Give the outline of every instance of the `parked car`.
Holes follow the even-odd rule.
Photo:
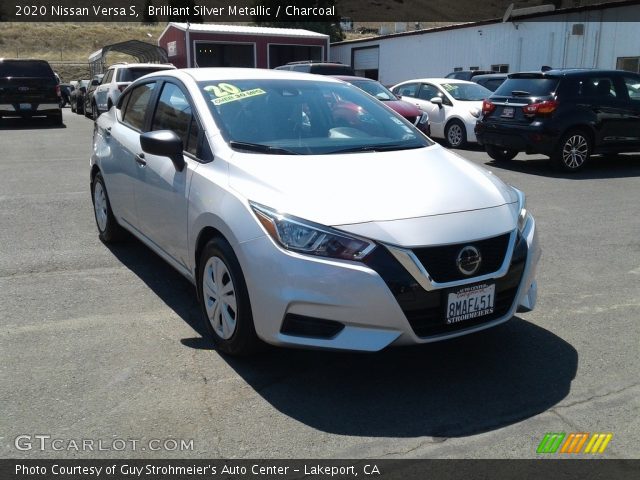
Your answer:
[[[461,80],[427,78],[406,81],[394,86],[390,91],[401,96],[401,99],[412,103],[429,115],[429,119],[432,138],[443,138],[448,146],[452,148],[463,148],[467,143],[476,141],[474,130],[475,124],[481,113],[483,99],[489,97],[491,92],[485,88],[475,83]]]
[[[41,60],[26,60],[0,59],[0,120],[4,117],[19,117],[24,118],[45,117],[55,124],[62,124],[62,111],[60,105],[60,88],[53,71],[48,62]]]
[[[95,89],[91,106],[92,108],[92,115],[94,119],[102,113],[110,109],[117,101],[122,91],[133,81],[145,75],[156,71],[163,70],[175,69],[175,66],[169,64],[119,63],[109,67],[105,73],[99,86]]]
[[[84,107],[85,97],[90,81],[89,79],[84,79],[76,81],[76,86],[71,93],[70,98],[70,103],[71,111],[78,114],[84,114]]]
[[[497,161],[507,161],[513,159],[520,151],[548,155],[555,166],[570,172],[578,171],[587,164],[592,153],[602,154],[640,151],[640,97],[637,87],[640,83],[640,75],[626,71],[574,69],[512,74],[483,105],[483,115],[476,128],[476,135],[490,157]]]
[[[417,128],[427,135],[430,135],[429,118],[427,114],[411,103],[401,100],[387,88],[377,81],[362,77],[342,75],[334,77],[353,85],[373,96],[380,101],[414,124]]]
[[[469,70],[467,71],[455,71],[447,74],[445,78],[463,80],[470,81],[474,76],[479,75],[489,74],[496,73],[488,70]]]
[[[93,104],[94,106],[93,97],[96,89],[100,84],[105,74],[98,74],[92,78],[90,83],[84,96],[84,115],[93,118],[97,118],[97,109],[94,113]]]
[[[298,61],[296,62],[290,62],[284,65],[274,68],[277,70],[286,70],[323,75],[343,75],[354,76],[355,72],[351,66],[339,63],[311,61]]]
[[[473,76],[470,81],[477,83],[482,86],[493,92],[507,79],[508,74],[504,73],[494,73],[490,74],[486,74]]]
[[[536,304],[535,270],[540,253],[534,218],[526,211],[524,195],[487,171],[436,144],[368,94],[333,78],[272,70],[223,68],[198,68],[156,72],[132,83],[113,109],[97,118],[90,169],[91,192],[99,237],[106,243],[117,240],[126,229],[195,284],[204,324],[219,350],[230,354],[250,354],[262,342],[285,346],[374,351],[393,345],[425,343],[475,332],[508,321],[518,309],[529,310]],[[345,128],[336,120],[334,97],[362,107],[361,124]]]
[[[63,108],[69,103],[70,103],[70,96],[74,89],[74,87],[70,84],[66,83],[62,83],[58,86],[60,86],[60,107]]]

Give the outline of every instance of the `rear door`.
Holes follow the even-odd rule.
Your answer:
[[[139,85],[129,91],[119,104],[121,108],[115,112],[118,121],[114,122],[110,131],[102,132],[105,136],[105,141],[109,146],[107,159],[102,161],[101,165],[113,210],[120,222],[124,222],[134,229],[140,231],[140,222],[137,215],[134,197],[134,185],[140,177],[141,166],[137,157],[141,150],[139,137],[146,129],[149,113],[149,107],[158,84],[154,81]]]
[[[621,139],[621,144],[625,150],[640,151],[640,75],[634,75],[630,73],[626,73],[618,77],[616,86],[623,105],[623,118],[621,122],[622,125],[620,133]]]

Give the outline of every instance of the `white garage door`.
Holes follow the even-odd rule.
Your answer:
[[[354,60],[353,65],[354,70],[377,70],[379,67],[379,47],[375,45],[375,47],[359,49],[353,52],[354,56]]]

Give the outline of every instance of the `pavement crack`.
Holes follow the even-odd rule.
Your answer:
[[[572,403],[560,405],[556,405],[552,410],[560,408],[569,408],[578,405],[584,404],[598,399],[605,398],[609,396],[619,394],[624,392],[627,390],[631,389],[640,385],[640,383],[637,383],[630,385],[618,390],[611,391],[603,394],[598,395],[594,395],[586,399],[576,401]]]
[[[381,458],[397,455],[403,456],[415,451],[427,445],[432,444],[440,444],[445,442],[449,439],[445,437],[433,437],[429,439],[421,442],[417,445],[408,449],[408,450],[390,452],[380,455],[380,459]]]

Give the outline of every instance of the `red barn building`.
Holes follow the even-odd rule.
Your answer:
[[[274,68],[292,61],[308,60],[327,61],[329,53],[329,35],[298,29],[276,28],[231,25],[174,23],[170,22],[158,39],[158,44],[167,51],[169,61],[179,68],[192,67],[241,67]]]

